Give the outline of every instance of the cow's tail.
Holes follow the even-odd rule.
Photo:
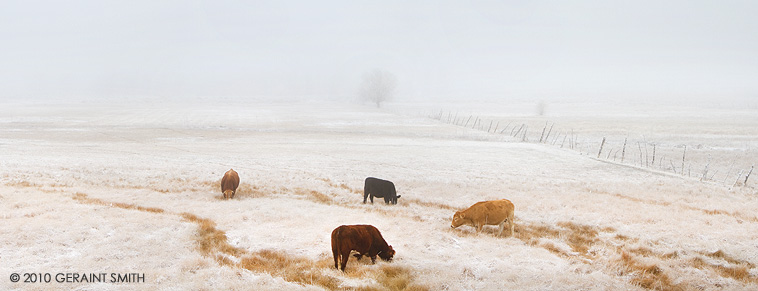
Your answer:
[[[335,268],[339,269],[339,241],[338,239],[341,228],[339,227],[333,231],[331,237],[331,244]]]

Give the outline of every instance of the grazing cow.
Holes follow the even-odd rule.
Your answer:
[[[344,272],[351,251],[354,250],[358,252],[355,256],[359,261],[364,255],[370,257],[373,263],[375,263],[377,254],[383,261],[391,261],[395,253],[391,245],[388,245],[377,228],[371,225],[342,225],[334,229],[331,235],[331,243],[335,267],[338,268],[338,261],[341,263],[339,268]]]
[[[499,225],[499,235],[502,235],[506,221],[509,225],[510,235],[514,234],[514,206],[512,202],[506,199],[500,200],[477,202],[466,210],[458,211],[454,214],[451,225],[452,229],[462,225],[469,225],[475,227],[477,232],[481,232],[483,225]]]
[[[233,198],[239,185],[240,179],[237,172],[230,168],[224,175],[221,181],[221,188],[225,199],[229,199]]]
[[[380,198],[384,198],[385,203],[397,204],[397,199],[401,197],[401,195],[397,195],[395,185],[390,181],[380,179],[372,177],[365,178],[364,189],[364,198],[363,202],[365,205],[367,197],[370,197],[371,204],[373,204],[373,198],[376,197]]]

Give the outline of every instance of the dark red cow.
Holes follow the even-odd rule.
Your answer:
[[[335,266],[337,269],[339,260],[341,264],[339,268],[344,272],[351,251],[357,251],[356,257],[359,261],[364,255],[370,257],[373,263],[375,263],[377,254],[382,259],[386,261],[391,261],[395,253],[392,247],[386,243],[378,229],[371,225],[342,225],[333,230],[331,237],[331,243]]]

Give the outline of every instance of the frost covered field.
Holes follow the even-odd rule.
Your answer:
[[[136,104],[3,104],[0,116],[0,289],[147,289],[208,290],[253,288],[267,290],[317,289],[506,290],[619,290],[660,289],[735,290],[758,289],[758,192],[753,186],[737,187],[676,175],[668,171],[623,165],[552,145],[518,142],[515,138],[452,125],[398,109],[379,110],[371,107],[331,103],[210,104],[204,102]],[[346,274],[333,268],[330,246],[330,231],[342,224],[373,224],[397,252],[393,263],[349,260]],[[480,200],[509,198],[516,206],[516,236],[498,239],[492,226],[479,235],[471,227],[449,228],[453,213]],[[370,175],[394,181],[401,197],[397,206],[361,204],[363,179]],[[144,282],[56,283],[57,273],[144,273]],[[229,167],[240,173],[241,188],[234,200],[222,200],[218,181]],[[52,273],[52,283],[10,283],[11,273]],[[758,129],[755,119],[735,119],[734,128]],[[583,129],[604,128],[609,124],[586,118]],[[707,130],[724,122],[717,119],[692,125]],[[754,147],[757,136],[748,133],[743,144]],[[721,140],[732,140],[729,132]]]

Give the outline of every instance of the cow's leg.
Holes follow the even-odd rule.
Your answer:
[[[479,233],[481,232],[483,228],[483,224],[477,224],[475,226],[476,228],[476,232]]]
[[[364,186],[364,196],[363,203],[365,204],[367,199],[369,195],[369,193],[365,188]]]
[[[376,259],[376,255],[370,257],[373,265],[374,263],[375,265]]]
[[[348,250],[346,252],[343,248],[341,255],[341,270],[344,272],[348,260],[350,256],[350,249],[346,249]]]
[[[374,196],[373,194],[369,194],[371,204],[373,204]]]
[[[507,220],[502,221],[499,225],[499,232],[498,236],[502,236],[505,224]]]
[[[515,215],[511,214],[508,219],[509,224],[510,228],[510,236],[514,236],[515,234],[514,230],[515,226],[514,220],[514,216]]]
[[[339,252],[337,244],[334,243],[334,239],[333,241],[332,248],[334,263],[335,268],[340,269],[338,268]]]

